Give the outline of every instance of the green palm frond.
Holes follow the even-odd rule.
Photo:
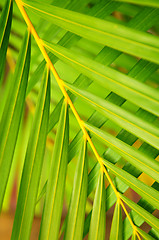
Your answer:
[[[51,0],[47,1],[41,0],[0,0],[0,138],[0,180],[1,184],[0,199],[0,205],[1,211],[8,210],[13,186],[15,181],[18,187],[17,196],[17,202],[11,239],[15,240],[30,239],[34,216],[38,215],[42,218],[39,233],[39,240],[60,239],[70,240],[85,239],[93,240],[104,239],[159,239],[159,221],[158,217],[159,203],[159,165],[158,161],[159,149],[159,79],[158,65],[159,61],[159,4],[157,0],[148,0],[144,1],[128,0]],[[149,226],[146,230],[141,226],[146,222]],[[110,212],[113,217],[109,221]]]

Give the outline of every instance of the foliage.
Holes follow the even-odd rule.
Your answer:
[[[15,182],[18,188],[16,209],[11,239],[29,239],[35,214],[42,216],[39,236],[41,240],[62,238],[66,240],[75,239],[83,239],[87,234],[88,240],[106,239],[159,239],[159,221],[157,216],[159,207],[159,165],[158,161],[159,147],[159,96],[158,92],[159,76],[158,68],[159,60],[159,7],[158,0],[137,1],[133,0],[52,0],[46,1],[38,0],[0,0],[1,11],[0,26],[0,156],[0,180],[1,184],[0,199],[0,209],[4,211],[9,209],[9,203]],[[113,211],[111,228],[106,232],[109,211]],[[64,208],[68,208],[63,222],[62,213]],[[145,231],[142,226],[145,221],[149,225]]]

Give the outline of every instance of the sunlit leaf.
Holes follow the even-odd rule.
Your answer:
[[[48,126],[48,122],[50,103],[50,83],[49,70],[50,69],[46,68],[43,78],[36,109],[34,120],[30,136],[27,150],[23,170],[17,204],[12,234],[12,239],[28,239],[30,235],[32,223],[33,220],[36,201],[39,184],[43,162],[46,141]]]
[[[159,232],[159,219],[158,219],[150,213],[138,205],[128,198],[121,194],[120,195],[121,199],[133,210],[138,214],[152,227],[158,232]]]
[[[105,142],[107,146],[108,146],[118,153],[134,166],[147,174],[157,181],[159,182],[159,179],[158,175],[159,171],[159,166],[158,162],[137,150],[138,149],[133,148],[122,141],[116,138],[110,134],[99,129],[87,123],[85,123],[85,125],[87,128],[89,130],[100,139]]]
[[[66,101],[64,101],[59,122],[58,127],[54,149],[52,161],[52,165],[51,167],[47,185],[45,202],[43,214],[39,239],[58,239],[58,234],[60,225],[63,203],[64,191],[67,166],[68,156],[68,110]]]
[[[156,148],[159,149],[159,132],[158,128],[153,125],[154,124],[149,123],[135,115],[127,111],[120,107],[119,107],[112,103],[108,101],[104,100],[89,92],[73,86],[73,85],[66,83],[66,87],[76,95],[81,97],[83,99],[89,104],[91,105],[98,111],[116,123],[123,128],[132,133]]]
[[[114,1],[119,1],[124,2],[137,4],[146,6],[159,7],[159,3],[158,0],[144,0],[146,1],[138,0],[116,0]]]
[[[66,230],[65,234],[64,239],[76,239],[82,240],[85,215],[85,208],[87,196],[87,181],[88,175],[86,151],[86,139],[82,139],[82,144],[81,149],[79,155],[77,167],[75,174],[74,180],[74,184],[72,194],[71,200],[69,208],[67,221]]]
[[[4,8],[3,9],[0,20],[0,57],[1,61],[0,68],[0,84],[2,80],[2,75],[4,70],[6,54],[9,40],[10,32],[11,28],[12,18],[13,4],[11,0],[7,0]]]
[[[3,201],[6,186],[8,179],[11,166],[16,143],[19,129],[22,116],[25,98],[27,84],[28,80],[28,76],[30,63],[30,50],[31,46],[30,37],[30,33],[26,33],[21,49],[15,71],[13,80],[11,84],[9,93],[8,98],[5,105],[4,110],[0,124],[0,180],[1,184],[0,199],[0,209],[1,209]]]
[[[92,214],[90,226],[88,239],[90,240],[94,240],[105,239],[105,225],[106,221],[105,210],[105,195],[104,178],[104,174],[105,173],[101,172],[99,174],[97,186],[95,195],[94,200]]]
[[[116,204],[114,212],[113,217],[111,228],[110,236],[110,240],[119,239],[117,240],[122,240],[122,216],[121,207],[119,201],[117,201]]]
[[[53,6],[45,4],[41,5],[40,3],[36,2],[32,2],[25,0],[25,6],[29,8],[37,13],[45,19],[47,19],[57,25],[64,28],[69,31],[86,38],[91,39],[91,40],[116,49],[122,51],[129,53],[153,62],[159,63],[159,53],[158,46],[159,48],[158,38],[150,35],[124,26],[119,24],[108,21],[104,21],[100,19],[92,17],[82,14]]]
[[[159,98],[157,90],[130,77],[120,72],[109,67],[107,67],[82,55],[77,55],[72,51],[58,45],[52,43],[44,42],[47,49],[53,53],[65,62],[69,64],[85,75],[99,84],[103,87],[112,91],[124,98],[128,99],[129,101],[134,102],[134,98],[136,99],[135,103],[139,106],[159,116],[159,110],[158,112],[159,104]]]

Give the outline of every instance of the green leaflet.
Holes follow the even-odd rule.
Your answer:
[[[57,7],[46,4],[41,5],[40,3],[36,2],[32,2],[25,0],[24,5],[34,11],[40,16],[47,20],[48,20],[61,27],[80,36],[110,47],[139,57],[159,64],[159,51],[158,46],[159,48],[158,37],[154,36],[124,26],[119,24],[89,16],[72,11]]]
[[[149,235],[151,235],[154,239],[158,239],[159,237],[159,231],[158,233],[155,229],[151,228],[150,232],[149,230]]]
[[[153,206],[158,209],[159,207],[159,192],[153,188],[145,184],[139,180],[129,173],[128,173],[122,169],[113,164],[108,161],[104,159],[103,158],[103,162],[105,166],[109,169],[118,177],[125,183],[141,196],[146,200]]]
[[[66,229],[65,236],[64,234],[64,239],[75,240],[81,240],[83,235],[83,231],[85,215],[85,210],[87,195],[87,187],[88,175],[87,162],[87,158],[86,153],[87,155],[86,144],[86,139],[83,137],[80,151],[76,170],[75,172],[74,183],[73,187],[71,200],[68,213]]]
[[[136,100],[135,102],[138,106],[143,108],[149,111],[158,116],[159,116],[159,97],[158,92],[156,89],[149,86],[141,82],[137,81],[137,80],[122,73],[109,67],[107,67],[87,57],[80,55],[78,55],[72,51],[58,45],[50,43],[44,41],[45,47],[54,54],[62,60],[75,68],[80,72],[85,75],[99,84],[103,87],[112,91],[124,98],[134,103],[134,99]]]
[[[0,199],[0,211],[2,206],[2,205],[6,187],[12,162],[12,160],[17,139],[20,124],[24,105],[26,90],[28,80],[28,76],[30,63],[30,51],[31,49],[30,34],[26,32],[23,42],[17,63],[14,75],[6,103],[4,109],[0,125],[0,180],[1,184]]]
[[[58,239],[59,230],[61,218],[63,203],[64,191],[66,174],[68,158],[68,144],[69,138],[68,133],[69,135],[68,129],[69,125],[68,120],[68,109],[66,101],[64,101],[63,106],[61,112],[60,119],[58,124],[58,128],[56,136],[54,148],[53,153],[52,165],[50,170],[50,174],[49,174],[47,187],[46,191],[46,195],[44,207],[42,219],[39,239],[48,239],[53,240]]]
[[[25,239],[29,239],[30,235],[36,201],[39,184],[43,162],[43,158],[45,150],[46,140],[48,128],[48,123],[50,104],[50,81],[49,70],[46,66],[40,91],[36,109],[34,120],[30,136],[27,150],[25,159],[21,181],[16,211],[15,215],[13,228],[12,235],[12,240],[16,239],[20,240]]]
[[[159,7],[159,1],[157,0],[143,0],[145,1],[141,0],[113,0],[116,1],[125,2],[130,3],[142,5],[146,6],[155,7]]]
[[[143,208],[141,207],[137,204],[132,201],[123,195],[119,193],[122,200],[133,210],[138,214],[153,228],[158,232],[159,232],[159,219],[158,219],[150,213]]]
[[[3,9],[2,14],[0,20],[0,57],[1,61],[0,68],[0,84],[1,82],[5,64],[7,48],[8,46],[10,32],[11,28],[12,18],[13,4],[11,0],[7,0],[4,8]]]
[[[110,237],[109,239],[112,240],[122,240],[123,233],[122,232],[123,225],[122,220],[122,216],[121,207],[119,201],[117,201],[115,207],[113,217],[111,228]]]
[[[41,190],[37,198],[36,205],[38,203],[45,194],[46,193],[47,183],[48,182],[47,179]]]
[[[132,240],[137,240],[138,239],[135,232],[133,232],[131,239]]]
[[[116,3],[109,0],[105,1],[106,0],[102,0],[99,4],[96,5],[87,12],[87,14],[91,15],[95,15],[97,17],[104,18],[107,16],[117,8],[120,4],[121,3]],[[70,32],[66,32],[66,33],[58,42],[59,45],[69,48],[81,39],[82,38]],[[38,81],[41,76],[43,69],[45,65],[45,60],[43,60],[38,66],[30,78],[30,80],[28,84],[27,93],[28,94],[31,90],[33,87]],[[58,58],[51,53],[48,53],[49,56],[53,64],[54,64],[57,62]],[[48,39],[48,34],[50,30],[50,27],[48,31],[48,32],[45,33],[45,36],[43,36],[44,39]],[[51,124],[53,120],[54,122],[55,120],[54,119],[57,114],[53,114]],[[54,24],[53,27],[51,22],[51,24],[51,30],[54,31]],[[41,24],[40,22],[39,30],[41,30]],[[59,4],[59,1],[56,3]],[[42,22],[44,22],[43,19]],[[145,23],[144,27],[146,25]],[[79,5],[79,0],[78,3]],[[86,0],[85,3],[86,5]],[[55,1],[54,4],[55,6]]]
[[[146,30],[150,28],[153,24],[156,15],[156,9],[152,11],[152,9],[144,9],[141,13],[136,16],[128,23],[129,26],[142,30]],[[137,63],[137,66],[133,67],[133,68],[129,75],[136,78],[136,74],[138,79],[142,80],[141,81],[145,80],[145,79],[147,75],[151,74],[151,72],[155,71],[158,67],[153,64],[142,60]],[[97,61],[107,65],[113,62],[121,53],[113,49],[110,49],[106,47],[104,47],[99,53],[95,59]],[[54,110],[51,114],[50,116],[49,127],[49,131],[52,129],[59,119],[60,112],[63,98],[56,106]],[[59,45],[67,47],[70,47],[73,38],[73,42],[78,40],[76,35],[73,34],[69,32],[67,32],[64,36],[58,43]],[[31,77],[28,86],[28,93],[37,81],[45,63],[44,59],[38,67]],[[88,87],[92,82],[93,81],[89,79],[84,76],[85,75],[81,75],[75,80],[74,84],[78,84],[75,86],[79,86],[84,87],[86,83]],[[112,12],[115,7],[113,2],[108,1],[108,7],[104,0],[104,15],[110,13],[110,11]],[[96,4],[95,7],[91,9],[94,10],[96,14],[96,17],[100,17],[98,16],[101,15],[101,8],[97,9],[96,8]],[[50,52],[49,54],[52,62],[55,63],[56,60],[57,62],[57,57],[52,55]],[[147,65],[147,67],[146,75],[145,77],[145,73],[141,70],[145,69],[145,65]],[[144,24],[141,22],[144,21]],[[136,70],[139,69],[139,72]],[[142,74],[138,73],[142,72]],[[71,95],[71,99],[73,99],[72,97]],[[111,94],[114,95],[114,93]]]
[[[139,228],[137,228],[138,233],[142,236],[144,240],[153,240],[155,239],[141,229]]]
[[[105,225],[106,221],[105,208],[105,196],[104,177],[104,173],[100,171],[97,184],[94,200],[92,214],[90,226],[88,238],[88,240],[104,240],[105,238]]]
[[[95,108],[95,110],[99,111],[104,115],[116,123],[123,128],[137,136],[141,139],[147,142],[154,147],[158,149],[159,149],[159,129],[152,124],[147,122],[144,120],[133,114],[114,104],[91,93],[82,89],[76,87],[71,84],[65,83],[66,87],[76,95],[79,96]]]
[[[49,127],[48,131],[50,132],[51,130],[58,121],[59,119],[61,108],[63,101],[63,97],[58,103],[53,111],[50,116],[49,121]],[[101,13],[101,8],[100,8],[96,6],[95,7],[92,11],[94,10],[97,17],[98,15],[98,10],[99,12],[100,16],[103,11],[104,16],[105,15],[107,14],[114,9],[114,5],[115,4],[110,1],[109,0],[107,4],[105,3],[107,2],[103,1],[102,7],[102,12]],[[37,76],[39,79],[39,76],[44,66],[43,65],[45,64],[45,60],[43,60],[38,67],[31,77],[31,78],[28,84],[28,92],[29,92],[34,84],[34,80],[37,80]],[[110,63],[110,57],[109,52],[107,48],[105,46],[97,56],[96,58],[98,62]],[[92,84],[92,80],[87,79],[84,75],[79,75],[79,77],[75,80],[74,84],[78,86],[78,85],[86,87],[84,85],[89,86],[91,82]],[[60,45],[65,45],[69,46],[72,38],[75,39],[78,37],[69,32],[67,32],[64,36],[59,42]],[[46,191],[47,182],[46,182],[43,187],[38,197],[37,203],[41,198],[42,198]],[[49,56],[53,63],[58,59],[50,53],[49,52]],[[112,61],[117,57],[115,56],[120,54],[121,53],[114,54],[115,50],[109,49],[111,51],[113,51],[111,62]],[[74,98],[73,94],[68,91],[67,92],[68,94],[73,102],[74,102],[75,96]],[[100,116],[97,121],[99,124],[102,123],[102,117]],[[69,160],[70,162],[71,155],[70,153],[72,150],[72,146],[68,145],[71,150],[71,151],[69,151]],[[120,102],[116,96],[115,101],[117,103],[123,102],[123,98]],[[94,117],[99,115],[98,113],[94,113]],[[90,119],[94,120],[93,119],[91,115]],[[151,65],[151,72],[153,68]],[[81,139],[81,135],[83,134],[80,134],[80,141]],[[73,154],[75,155],[75,150]]]
[[[140,195],[144,197],[148,202],[158,209],[159,207],[159,196],[158,191],[157,191],[152,187],[150,187],[140,181],[132,175],[124,170],[119,168],[105,159],[103,159],[103,163],[105,164],[107,168],[111,170],[116,176],[122,180],[123,181],[119,183],[115,182],[120,192],[125,192],[129,186]],[[92,170],[89,175],[88,190],[88,195],[92,192],[96,185],[97,179],[97,175],[99,172],[100,167],[97,163]],[[116,197],[113,190],[112,189],[110,185],[106,190],[106,194],[107,210],[113,205],[116,199]],[[84,236],[87,232],[91,215],[90,213],[86,219],[85,226],[85,232]],[[135,216],[136,216],[134,212],[133,213],[133,220]],[[124,184],[126,182],[127,186]],[[131,226],[130,227],[132,230]]]
[[[110,134],[99,129],[93,126],[88,123],[85,123],[86,128],[92,132],[94,134],[100,139],[105,142],[107,146],[108,146],[118,153],[134,166],[147,174],[157,181],[159,182],[159,163],[152,158],[149,157],[142,153],[136,149],[128,145],[124,142],[116,138]]]
[[[151,70],[153,73],[153,70],[152,63],[150,67],[149,64],[142,60],[141,60],[133,67],[129,74],[134,77],[144,81],[148,76],[148,71],[150,74]],[[88,120],[88,122],[100,128],[108,119],[106,119],[103,115],[99,114],[99,112],[94,111],[94,112],[90,117]],[[69,147],[69,161],[73,158],[78,150],[78,143],[81,135],[81,131],[78,132],[78,133],[71,143]],[[117,138],[121,139],[125,139],[123,140],[130,145],[132,145],[137,138],[127,132],[122,130],[117,136]],[[124,103],[124,99],[120,97],[113,93],[112,93],[106,97],[107,100],[117,105],[121,105]],[[142,109],[141,109],[135,114],[138,115],[138,116],[149,120],[149,122],[153,122],[154,121],[156,117],[147,112]],[[111,149],[107,150],[107,154],[108,154],[113,151],[111,150],[109,150]],[[116,161],[117,157],[113,157],[114,161]],[[146,70],[149,68],[149,71]],[[111,155],[113,155],[112,152]]]

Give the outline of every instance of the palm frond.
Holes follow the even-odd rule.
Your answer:
[[[0,0],[1,17],[0,22],[0,158],[0,180],[1,184],[0,199],[0,208],[5,209],[8,204],[15,177],[18,188],[16,209],[11,239],[29,239],[31,232],[34,215],[41,214],[41,223],[39,233],[39,239],[82,239],[86,237],[90,240],[95,239],[159,239],[159,221],[156,213],[159,208],[159,165],[158,161],[159,149],[159,114],[158,75],[159,53],[158,26],[159,16],[158,1],[114,0],[81,0],[77,1],[59,0],[50,1],[38,0],[5,0]],[[106,231],[106,226],[109,221],[108,215],[111,210],[112,220],[110,229]],[[150,227],[144,231],[142,227],[142,223],[147,223]],[[22,145],[22,159],[19,158]],[[135,191],[137,200],[132,196]],[[65,208],[68,214],[62,213]]]

